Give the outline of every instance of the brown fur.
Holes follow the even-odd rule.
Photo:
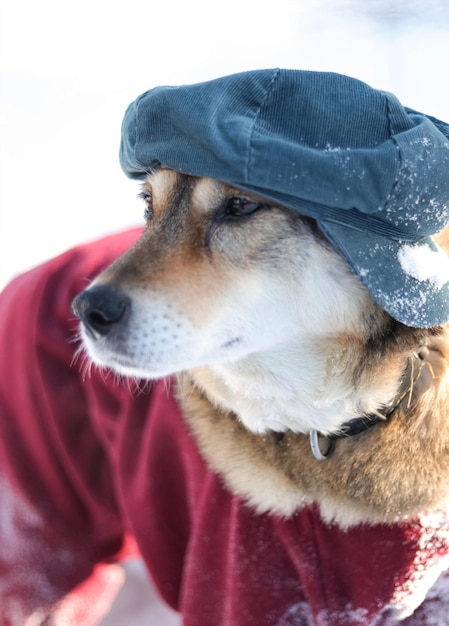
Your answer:
[[[409,517],[428,509],[437,508],[449,497],[449,404],[448,382],[449,362],[449,333],[443,330],[438,336],[430,340],[430,349],[422,375],[414,386],[411,401],[407,396],[388,423],[378,425],[355,437],[338,439],[333,456],[324,462],[318,462],[312,454],[308,436],[294,433],[258,435],[250,432],[231,414],[227,414],[214,407],[195,386],[188,373],[180,377],[180,395],[188,421],[208,462],[224,479],[227,486],[261,511],[269,509],[287,516],[305,502],[318,501],[324,517],[346,526],[363,521],[396,521],[400,518]],[[260,492],[261,488],[270,490],[270,494]]]

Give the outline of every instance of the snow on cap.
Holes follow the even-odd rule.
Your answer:
[[[443,229],[449,222],[449,125],[403,106],[392,94],[374,89],[358,80],[340,74],[292,70],[269,69],[240,73],[197,84],[174,87],[157,87],[143,94],[128,107],[123,121],[120,159],[123,170],[131,178],[144,178],[152,168],[162,165],[186,174],[210,177],[251,192],[317,220],[320,228],[346,260],[377,302],[396,319],[410,326],[429,327],[449,323],[449,282],[447,274],[438,268],[443,258],[430,237]],[[419,272],[404,260],[404,246],[417,246],[435,253],[426,256],[426,272]]]

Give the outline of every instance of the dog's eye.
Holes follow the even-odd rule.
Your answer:
[[[147,190],[143,190],[139,195],[140,198],[142,198],[145,204],[144,215],[144,219],[146,220],[150,220],[152,219],[154,214],[153,209],[153,203],[152,194]]]
[[[251,200],[236,196],[237,197],[232,197],[227,201],[225,214],[230,216],[237,217],[245,216],[249,215],[262,208],[263,204],[259,202]]]

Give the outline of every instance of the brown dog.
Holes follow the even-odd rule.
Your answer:
[[[150,174],[143,186],[147,227],[141,239],[75,300],[74,309],[82,321],[82,334],[90,360],[129,376],[155,378],[178,373],[181,401],[202,452],[213,468],[223,476],[230,490],[244,497],[255,509],[290,515],[305,502],[318,501],[324,518],[346,526],[363,521],[391,521],[443,506],[449,495],[449,329],[412,329],[392,319],[374,301],[310,219],[209,179],[198,179],[162,169]],[[308,443],[311,433],[315,457]]]

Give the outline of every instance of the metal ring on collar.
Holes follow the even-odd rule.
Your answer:
[[[326,438],[328,441],[328,447],[325,453],[322,453],[319,444],[319,434],[317,430],[313,430],[309,433],[311,449],[314,456],[318,461],[322,461],[327,460],[332,453],[335,447],[335,440],[333,439]]]

